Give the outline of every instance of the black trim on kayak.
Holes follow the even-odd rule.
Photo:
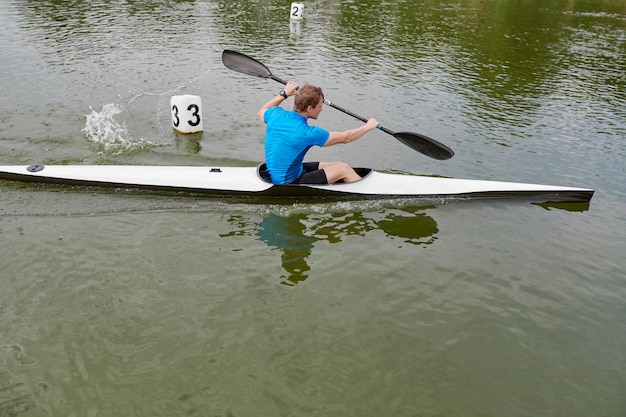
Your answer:
[[[285,185],[283,184],[274,184],[271,180],[270,176],[265,163],[261,163],[257,168],[257,174],[260,179],[269,184],[278,185]],[[372,169],[368,168],[363,168],[357,167],[353,168],[356,172],[362,179],[372,172]],[[314,185],[316,184],[292,184],[295,186],[307,186]]]

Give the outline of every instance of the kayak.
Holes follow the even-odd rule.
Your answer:
[[[593,189],[522,183],[448,178],[379,172],[368,168],[355,168],[363,178],[357,182],[326,185],[279,185],[270,183],[263,164],[257,167],[150,166],[130,165],[52,165],[0,166],[0,180],[75,186],[102,187],[122,189],[229,196],[311,198],[361,199],[374,198],[474,199],[495,198],[521,198],[535,202],[589,202],[594,193]]]

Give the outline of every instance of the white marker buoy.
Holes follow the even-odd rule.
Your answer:
[[[295,20],[302,20],[303,18],[303,12],[304,4],[302,3],[293,2],[291,5],[290,15],[290,19]]]
[[[203,131],[202,108],[200,96],[190,95],[171,96],[170,108],[172,116],[172,126],[175,131],[185,134],[192,133],[201,132]]]

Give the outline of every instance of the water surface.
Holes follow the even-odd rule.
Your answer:
[[[223,68],[221,50],[235,49],[257,58],[281,78],[322,85],[328,99],[359,114],[375,117],[392,130],[425,133],[453,148],[456,157],[444,162],[426,158],[379,131],[347,146],[312,151],[311,157],[407,173],[591,187],[597,191],[589,205],[536,205],[514,201],[443,202],[439,201],[294,202],[260,201],[0,183],[0,283],[0,416],[146,415],[435,416],[614,416],[626,413],[626,316],[625,231],[626,8],[621,1],[319,1],[304,2],[304,21],[290,22],[288,3],[273,1],[68,2],[0,0],[0,146],[1,164],[109,164],[254,166],[263,160],[263,127],[255,118],[257,109],[281,88],[275,81],[251,78]],[[201,95],[205,132],[187,136],[171,131],[170,97],[180,94]],[[316,124],[331,130],[348,129],[360,123],[327,107]]]

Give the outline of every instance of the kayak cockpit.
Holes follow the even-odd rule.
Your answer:
[[[273,184],[271,180],[270,176],[265,163],[261,163],[257,168],[257,173],[259,177],[265,182],[269,184]],[[364,178],[372,172],[372,168],[363,168],[357,167],[359,168],[353,168],[362,179]],[[309,186],[312,184],[286,184],[292,186],[297,185]],[[274,185],[280,185],[279,183]]]

